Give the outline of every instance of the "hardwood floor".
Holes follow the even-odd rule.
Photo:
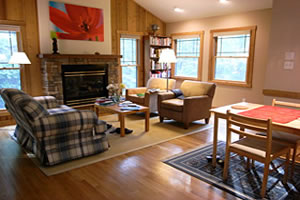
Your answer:
[[[201,133],[184,137],[130,153],[94,164],[57,175],[48,177],[44,175],[22,151],[18,144],[17,144],[6,136],[0,134],[0,199],[44,200],[51,199],[77,200],[88,199],[115,200],[127,199],[134,200],[162,200],[169,199],[175,200],[192,199],[190,200],[203,199],[217,200],[222,199],[235,199],[235,197],[193,177],[161,162],[161,160],[169,157],[212,142],[212,128]],[[225,139],[222,133],[219,138]]]

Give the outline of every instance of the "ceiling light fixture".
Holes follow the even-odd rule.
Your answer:
[[[174,9],[175,12],[179,12],[180,13],[184,12],[184,10],[180,8],[176,7]]]
[[[220,3],[224,4],[228,4],[230,2],[227,0],[219,0]]]

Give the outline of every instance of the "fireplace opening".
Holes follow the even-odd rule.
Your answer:
[[[73,106],[78,105],[89,104],[94,103],[97,98],[102,97],[108,97],[108,91],[106,88],[108,84],[108,65],[62,65],[63,94],[64,102],[65,105]]]

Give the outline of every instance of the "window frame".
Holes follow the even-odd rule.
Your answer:
[[[251,88],[252,86],[253,74],[253,70],[254,56],[255,46],[256,34],[257,26],[249,26],[245,27],[230,28],[222,29],[218,29],[210,30],[210,43],[209,60],[209,64],[208,81],[213,82],[218,84],[245,87]],[[216,56],[218,47],[217,44],[218,44],[217,37],[214,37],[214,34],[219,33],[237,32],[239,31],[249,31],[250,33],[249,55],[247,59],[246,73],[245,75],[246,80],[244,81],[222,80],[215,79],[215,69],[216,59],[221,56]],[[222,56],[220,57],[241,58],[241,56],[240,56]]]
[[[177,57],[177,39],[194,38],[192,37],[196,35],[199,36],[200,40],[199,51],[199,56],[184,56],[180,56],[180,58],[185,58],[183,57],[190,58],[196,58],[198,57],[198,71],[197,76],[196,78],[192,77],[182,76],[176,76],[175,73],[176,64],[171,64],[171,78],[187,80],[198,80],[198,81],[202,80],[202,72],[203,58],[204,40],[204,31],[197,31],[195,32],[191,32],[175,33],[171,34],[172,42],[172,48],[174,49],[176,57]]]
[[[137,87],[142,86],[143,82],[143,60],[143,56],[141,56],[143,52],[142,53],[143,45],[143,37],[144,33],[142,32],[137,32],[121,31],[117,31],[118,35],[117,42],[118,43],[117,48],[117,52],[120,56],[121,55],[121,51],[120,49],[121,45],[120,42],[121,38],[127,38],[126,36],[133,38],[137,39],[138,40],[136,44],[137,58],[136,57],[137,63],[136,65],[121,65],[121,58],[118,59],[119,71],[119,75],[120,73],[119,80],[121,84],[122,82],[122,67],[137,67]]]

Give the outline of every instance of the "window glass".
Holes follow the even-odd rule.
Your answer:
[[[218,40],[217,47],[218,47],[217,56],[248,56],[249,54],[249,48],[250,38],[250,34],[245,34],[243,35],[239,35],[225,36],[221,36],[217,37],[217,42]]]
[[[176,39],[176,52],[177,60],[175,66],[175,76],[189,77],[193,78],[197,78],[198,74],[198,68],[199,68],[198,64],[200,53],[200,39],[201,38],[197,37],[196,38],[192,38]]]
[[[19,65],[8,64],[8,62],[13,52],[17,52],[18,51],[18,47],[17,32],[15,31],[4,30],[0,30],[0,88],[14,88],[21,89],[21,85]],[[5,109],[5,106],[3,101],[1,97],[0,99],[0,109]]]
[[[182,58],[178,57],[176,63],[175,71],[175,75],[180,76],[188,77],[192,77],[197,78],[198,70],[198,58]]]
[[[126,88],[133,88],[137,87],[137,67],[129,67],[123,66],[122,69],[122,81],[126,86]]]
[[[215,71],[215,77],[213,77],[217,80],[225,80],[240,81],[245,82],[246,80],[247,62],[247,58],[216,58]]]
[[[187,39],[177,39],[177,56],[193,56],[197,57],[200,56],[200,38],[189,38]]]
[[[121,59],[121,65],[136,65],[137,63],[137,53],[136,55],[137,50],[136,48],[137,44],[137,40],[132,38],[121,38],[121,43],[120,45],[122,58]]]

